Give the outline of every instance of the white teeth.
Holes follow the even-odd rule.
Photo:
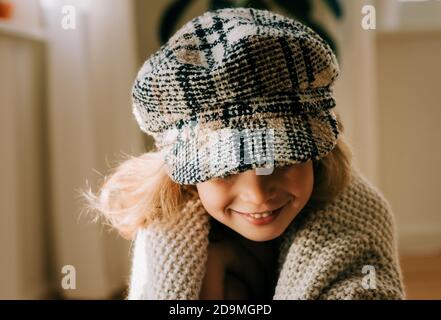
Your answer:
[[[259,219],[267,217],[273,213],[271,212],[264,212],[266,213],[256,214],[250,214],[248,215],[255,219]]]

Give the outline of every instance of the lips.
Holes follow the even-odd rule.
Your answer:
[[[255,224],[265,224],[270,222],[275,219],[282,210],[290,201],[289,201],[283,205],[282,206],[272,210],[258,213],[246,213],[238,211],[231,209],[233,213],[239,214],[240,215],[244,217],[251,222]]]
[[[287,204],[285,202],[285,204],[281,206],[270,210],[254,213],[248,213],[242,212],[232,209],[231,210],[235,212],[235,213],[247,215],[253,216],[254,215],[262,215],[266,213],[268,213],[272,214],[276,211],[282,208]]]
[[[264,216],[259,215],[259,217],[256,217],[251,214],[243,213],[237,213],[237,214],[245,219],[252,224],[258,226],[270,224],[272,222],[277,218],[285,206],[283,206],[271,212],[271,214]],[[235,213],[237,212],[232,211]]]
[[[236,212],[238,213],[245,216],[250,217],[254,219],[261,219],[274,215],[278,210],[279,209],[272,211],[268,211],[260,213],[255,214],[251,213],[246,213]]]

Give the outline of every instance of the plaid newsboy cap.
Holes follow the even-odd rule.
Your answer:
[[[196,184],[216,177],[221,178],[256,167],[256,174],[271,174],[274,167],[289,165],[323,157],[335,147],[339,132],[337,117],[331,110],[335,105],[333,84],[339,73],[337,59],[327,43],[308,27],[295,20],[270,11],[250,8],[228,8],[206,12],[183,25],[172,37],[147,59],[139,71],[132,88],[133,113],[142,131],[154,137],[156,149],[163,154],[168,174],[178,184]]]

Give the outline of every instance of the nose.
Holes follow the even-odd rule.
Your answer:
[[[257,207],[270,203],[276,196],[276,191],[275,186],[271,178],[271,175],[257,175],[254,169],[250,169],[240,174],[240,179],[238,179],[239,187],[240,199],[244,202],[253,204]]]

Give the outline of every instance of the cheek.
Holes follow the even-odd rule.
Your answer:
[[[304,182],[300,184],[298,188],[300,189],[302,193],[309,194],[312,192],[314,182],[314,178],[312,170],[304,170],[304,172],[302,172],[301,176],[302,177],[298,180]]]
[[[287,178],[288,182],[287,183],[290,187],[290,191],[300,198],[309,198],[312,192],[314,183],[314,177],[312,165],[308,166],[297,167],[292,170],[287,174]]]
[[[198,193],[202,203],[205,208],[210,214],[215,215],[223,212],[224,208],[228,205],[228,188],[222,185],[214,183],[209,182],[205,182],[198,185],[197,186]]]

